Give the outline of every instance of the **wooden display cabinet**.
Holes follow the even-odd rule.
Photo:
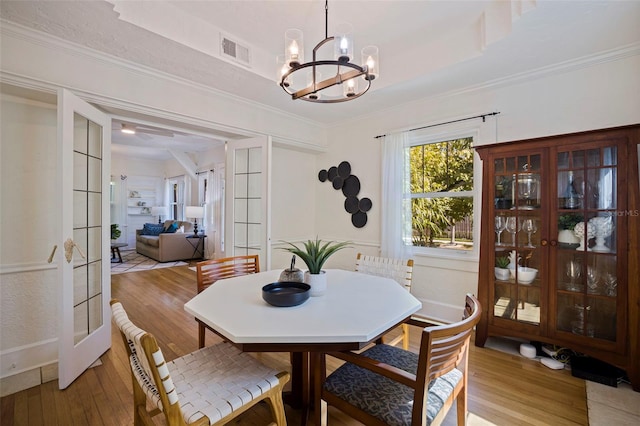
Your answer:
[[[483,161],[483,187],[478,295],[483,307],[483,315],[476,332],[476,346],[484,346],[488,336],[510,336],[562,346],[614,365],[626,371],[635,391],[640,391],[640,272],[639,261],[640,197],[638,167],[638,144],[640,140],[640,125],[629,126],[484,146],[476,148]],[[493,269],[498,257],[510,257],[509,274]]]

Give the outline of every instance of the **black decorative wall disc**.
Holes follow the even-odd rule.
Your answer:
[[[359,211],[359,212],[354,213],[352,216],[352,224],[357,228],[361,228],[365,226],[367,222],[367,214]]]
[[[354,175],[350,175],[349,177],[345,179],[342,189],[343,194],[347,197],[352,196],[357,196],[360,190],[360,182],[358,178]]]
[[[325,182],[327,179],[328,178],[328,174],[327,170],[323,169],[318,173],[318,178],[320,181],[321,182]]]
[[[338,176],[336,176],[333,180],[332,182],[333,186],[334,189],[338,190],[342,188],[344,182],[342,177]]]
[[[358,207],[360,211],[365,212],[369,211],[371,209],[372,205],[372,203],[370,199],[368,198],[363,198],[359,201],[359,205]]]
[[[351,214],[356,213],[359,209],[359,201],[357,197],[346,197],[344,204],[344,207],[347,212]]]
[[[333,166],[329,168],[328,173],[328,177],[329,181],[333,181],[333,180],[338,174],[338,172],[337,167]]]
[[[344,179],[350,176],[351,172],[351,167],[349,162],[345,161],[342,161],[338,166],[338,175],[342,177]]]

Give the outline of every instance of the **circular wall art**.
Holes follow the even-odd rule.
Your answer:
[[[342,161],[338,166],[338,175],[342,177],[344,179],[350,176],[351,172],[351,166],[349,162],[345,161]]]
[[[368,198],[359,199],[358,196],[361,188],[361,184],[359,178],[351,173],[351,167],[350,163],[346,161],[342,161],[338,166],[332,166],[327,169],[323,169],[318,172],[318,178],[321,182],[330,181],[335,190],[341,190],[345,197],[344,206],[345,211],[351,215],[351,221],[354,226],[358,228],[362,228],[366,225],[368,218],[367,213],[372,207],[372,201]]]
[[[338,172],[337,167],[333,166],[328,169],[328,177],[329,181],[333,181],[333,180],[338,174]]]
[[[365,226],[367,222],[367,214],[364,212],[358,211],[351,216],[352,224],[357,228],[361,228]]]
[[[372,203],[370,199],[368,198],[362,198],[359,202],[359,210],[363,212],[366,212],[370,210],[372,206]]]
[[[356,213],[359,209],[359,201],[357,197],[346,197],[345,200],[344,205],[345,211],[351,214]]]
[[[359,179],[355,175],[351,175],[346,178],[342,187],[342,192],[346,197],[353,196],[357,196],[360,190],[360,183]]]
[[[336,176],[333,180],[332,182],[333,188],[337,190],[342,188],[344,182],[342,177],[338,176]]]

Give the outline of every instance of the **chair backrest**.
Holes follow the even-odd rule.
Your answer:
[[[467,358],[470,339],[473,329],[480,319],[482,309],[476,297],[472,295],[466,295],[463,319],[459,322],[440,326],[428,327],[423,330],[420,348],[420,358],[416,378],[421,382],[417,387],[417,392],[425,392],[420,397],[425,396],[429,382],[450,372],[455,368],[466,372],[468,360]],[[414,397],[419,400],[419,394]]]
[[[358,253],[356,259],[355,271],[364,273],[393,279],[410,291],[412,281],[412,273],[414,261],[411,259],[405,260],[371,256],[365,255]]]
[[[197,278],[197,292],[199,293],[218,280],[260,272],[259,259],[259,255],[244,255],[203,261],[196,264]]]
[[[144,331],[131,322],[120,302],[114,299],[111,303],[112,317],[120,331],[129,356],[131,371],[133,377],[138,383],[148,398],[152,400],[154,404],[162,410],[167,418],[182,419],[182,415],[177,391],[172,380],[163,355],[154,336]]]

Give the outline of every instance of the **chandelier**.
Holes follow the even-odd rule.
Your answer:
[[[284,57],[280,57],[278,70],[279,84],[294,100],[299,99],[311,102],[322,103],[336,103],[356,99],[368,91],[372,80],[379,76],[379,67],[378,48],[374,46],[364,47],[361,52],[363,65],[352,64],[353,56],[353,41],[350,25],[344,24],[338,28],[338,36],[328,37],[328,0],[325,0],[325,39],[321,41],[314,47],[312,61],[304,63],[304,48],[302,31],[297,29],[290,29],[285,32],[285,52]],[[318,60],[318,50],[326,44],[333,41],[332,59],[326,59]]]

